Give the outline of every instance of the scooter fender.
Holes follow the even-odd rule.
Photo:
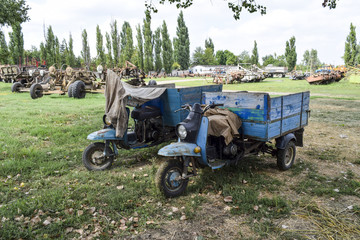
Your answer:
[[[173,143],[162,148],[158,151],[158,154],[162,156],[172,157],[177,156],[190,156],[199,157],[201,156],[200,153],[195,153],[194,150],[197,146],[196,144],[191,143],[179,142],[175,142],[177,143]]]
[[[120,138],[116,137],[116,130],[112,128],[106,128],[108,129],[103,129],[92,133],[87,136],[87,139],[90,140],[123,140],[123,138]]]

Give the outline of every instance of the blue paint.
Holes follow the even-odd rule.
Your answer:
[[[208,133],[208,129],[209,121],[207,117],[202,117],[201,123],[197,138],[196,142],[197,144],[201,149],[201,156],[200,163],[204,165],[208,165],[206,151],[207,139]]]
[[[181,142],[177,142],[168,145],[162,148],[158,151],[158,154],[162,156],[172,157],[179,156],[189,156],[200,157],[200,153],[195,153],[194,150],[197,146],[196,144]]]
[[[251,139],[262,141],[269,141],[274,138],[291,131],[294,131],[307,125],[308,123],[308,116],[310,93],[308,92],[304,92],[293,94],[272,98],[266,93],[236,92],[224,92],[220,93],[205,93],[203,97],[203,103],[207,104],[210,102],[225,104],[223,106],[239,116],[243,123],[242,127],[244,131],[245,136]],[[222,100],[224,96],[227,100]]]
[[[116,135],[116,130],[112,128],[107,128],[109,129],[103,129],[92,133],[88,135],[87,139],[92,140],[125,140],[122,138],[117,138]]]

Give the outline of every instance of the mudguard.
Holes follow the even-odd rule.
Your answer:
[[[178,142],[174,143],[173,143],[162,148],[158,151],[158,154],[162,156],[170,156],[168,157],[175,156],[190,156],[199,157],[201,156],[200,153],[195,153],[194,150],[197,145],[192,143]]]
[[[285,149],[286,145],[292,140],[294,140],[296,143],[296,138],[294,134],[292,133],[290,133],[284,136],[282,136],[276,139],[276,148],[281,149]]]
[[[120,138],[116,137],[116,130],[112,128],[106,128],[108,129],[103,129],[92,133],[88,135],[87,139],[92,140],[123,140],[123,138]]]

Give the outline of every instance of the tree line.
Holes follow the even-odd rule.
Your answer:
[[[96,27],[96,56],[91,58],[88,36],[86,29],[82,30],[82,47],[80,56],[75,56],[73,49],[73,39],[70,32],[68,40],[64,39],[61,42],[50,25],[44,32],[44,41],[40,43],[39,48],[32,46],[30,50],[24,50],[24,43],[22,30],[20,22],[11,24],[12,30],[9,34],[9,43],[7,44],[4,33],[0,30],[0,63],[5,64],[21,64],[25,63],[27,59],[35,59],[42,62],[46,62],[47,66],[55,65],[59,67],[64,64],[74,67],[87,67],[94,70],[99,63],[110,68],[124,66],[125,62],[129,61],[133,63],[145,72],[154,71],[158,72],[163,71],[170,73],[172,69],[188,69],[190,66],[190,42],[188,29],[185,23],[183,12],[181,11],[177,19],[176,37],[171,40],[165,19],[162,24],[153,31],[151,27],[151,19],[149,15],[144,18],[142,25],[138,24],[135,28],[136,36],[136,43],[134,43],[133,36],[133,30],[128,21],[125,21],[120,28],[116,19],[110,23],[110,31],[103,34],[99,26]]]

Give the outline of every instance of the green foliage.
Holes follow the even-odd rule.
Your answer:
[[[181,67],[179,63],[175,62],[174,62],[172,66],[172,69],[177,70],[179,70]]]
[[[5,37],[4,33],[1,30],[0,33],[0,63],[5,64],[7,64],[9,60],[9,52]]]
[[[260,12],[261,16],[267,13],[267,11],[266,6],[260,4],[256,4],[256,0],[247,0],[237,1],[233,2],[226,0],[228,7],[232,12],[235,20],[239,20],[241,15],[242,11],[246,10],[250,13]],[[169,3],[171,4],[175,4],[177,8],[184,8],[184,9],[189,7],[193,5],[194,0],[159,0],[160,5],[161,4]],[[152,12],[157,13],[158,11],[152,0],[146,0],[145,3],[146,11],[146,15],[150,17]],[[332,9],[336,8],[337,2],[338,0],[320,0],[323,1],[322,6],[325,7],[329,7],[327,8]]]
[[[209,48],[213,49],[214,52],[214,44],[211,38],[208,39],[205,39],[205,49]]]
[[[113,67],[112,49],[112,46],[111,37],[109,33],[107,33],[105,34],[106,42],[107,53],[106,56],[106,64],[108,68]]]
[[[248,52],[249,51],[243,51],[238,57],[240,63],[251,63],[251,58]]]
[[[237,65],[238,63],[238,58],[234,55],[236,54],[234,54],[228,50],[225,50],[224,52],[226,59],[226,65]]]
[[[132,33],[132,29],[129,24],[129,26],[126,29],[126,33],[125,40],[126,38],[125,46],[122,50],[121,52],[122,54],[122,62],[120,63],[124,64],[125,61],[132,61],[132,57],[134,52],[133,40]]]
[[[103,36],[100,29],[99,25],[97,25],[96,30],[96,43],[97,57],[97,61],[96,59],[97,64],[105,64],[106,59],[105,58],[105,53],[103,41]]]
[[[144,71],[147,72],[152,71],[154,67],[153,64],[153,38],[151,28],[151,20],[149,16],[145,16],[147,17],[143,20],[144,24],[143,28],[144,44]]]
[[[259,64],[259,56],[257,47],[257,43],[258,42],[254,41],[254,47],[253,47],[251,59],[251,63],[257,65]]]
[[[73,50],[73,39],[71,33],[70,33],[69,37],[68,52],[66,58],[66,63],[67,65],[72,67],[75,66],[73,67],[77,67],[80,65],[76,65],[75,56]]]
[[[91,61],[90,53],[90,49],[87,37],[87,32],[85,28],[82,33],[82,49],[81,53],[82,59],[84,63],[87,67],[89,70]]]
[[[161,37],[161,29],[162,28],[158,27],[155,32],[154,36],[155,60],[155,68],[154,70],[159,73],[160,72],[161,72],[163,66],[162,62],[161,53],[161,48],[162,44]]]
[[[161,31],[162,39],[162,49],[163,65],[166,73],[171,73],[172,65],[174,61],[173,58],[173,50],[172,45],[165,20],[164,19]]]
[[[216,53],[215,58],[218,65],[226,65],[226,56],[223,50],[218,50]]]
[[[13,32],[10,32],[9,35],[10,38],[9,45],[10,59],[12,64],[20,64],[23,62],[24,54],[24,43],[22,29],[20,23],[16,23],[12,25],[12,28]]]
[[[119,46],[120,48],[120,37],[118,33],[117,22],[115,19],[110,25],[111,29],[112,51],[113,49],[113,58],[115,66],[117,66],[119,65],[120,51]]]
[[[290,38],[290,40],[286,42],[286,44],[285,55],[288,68],[288,71],[292,71],[296,65],[297,57],[295,42],[296,41],[294,36]]]
[[[183,12],[181,11],[178,17],[177,22],[178,24],[176,29],[176,33],[177,37],[176,44],[174,44],[175,49],[176,47],[176,52],[178,55],[176,59],[175,59],[180,65],[182,70],[187,69],[189,68],[190,64],[190,42],[189,38],[188,29],[185,23],[184,19]]]
[[[345,65],[352,66],[354,66],[359,63],[357,61],[357,56],[359,52],[358,45],[357,47],[356,32],[356,28],[351,22],[350,27],[350,32],[346,39],[345,46],[345,50],[343,58],[344,58]]]
[[[31,20],[28,16],[28,10],[30,10],[30,6],[26,5],[25,0],[1,0],[0,3],[0,27],[3,26],[11,26],[16,24],[20,24],[24,22]]]
[[[303,63],[308,69],[313,70],[319,67],[321,64],[320,60],[318,58],[317,54],[317,50],[313,49],[309,50],[311,51],[307,50],[305,51],[303,55]]]
[[[136,48],[137,54],[137,67],[143,70],[144,70],[144,57],[143,44],[143,40],[141,30],[140,23],[136,28],[137,34],[136,39],[137,37],[137,50]]]

